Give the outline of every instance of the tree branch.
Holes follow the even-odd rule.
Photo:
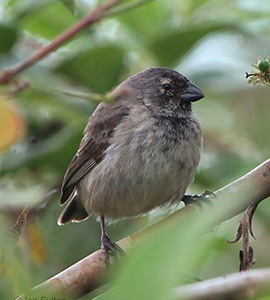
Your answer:
[[[269,295],[270,291],[270,268],[266,269],[261,269],[244,272],[228,275],[225,277],[221,277],[217,278],[190,284],[178,287],[173,292],[173,299],[198,300],[235,299],[246,299],[249,297],[253,297],[256,292],[263,290],[265,295]]]
[[[17,75],[33,65],[58,48],[77,34],[87,27],[94,24],[98,22],[105,16],[105,12],[109,10],[117,4],[125,0],[111,0],[93,10],[91,13],[79,21],[74,25],[55,39],[47,45],[43,47],[36,53],[24,61],[12,68],[4,70],[0,77],[0,86],[6,84],[10,83]]]
[[[117,243],[125,250],[128,250],[133,244],[140,240],[143,236],[151,234],[161,226],[171,226],[175,224],[184,217],[195,212],[202,214],[210,214],[216,218],[209,224],[209,228],[205,228],[206,231],[222,222],[235,216],[244,211],[250,203],[258,203],[270,195],[270,159],[269,159],[239,179],[224,187],[215,192],[217,198],[213,199],[213,205],[210,207],[205,207],[202,212],[195,206],[191,205],[179,210],[157,223],[141,231],[123,239]],[[107,270],[102,250],[98,250],[50,279],[34,288],[35,291],[53,289],[80,296],[92,291],[100,285],[106,274]]]

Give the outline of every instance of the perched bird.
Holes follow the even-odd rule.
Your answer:
[[[174,204],[190,199],[185,193],[189,184],[193,181],[196,169],[199,162],[202,145],[202,131],[199,122],[192,109],[192,103],[204,97],[203,92],[185,76],[174,70],[167,68],[150,68],[129,78],[118,86],[112,93],[115,99],[112,103],[101,103],[90,117],[84,132],[84,136],[77,152],[68,168],[63,181],[60,204],[68,203],[58,219],[59,226],[68,222],[78,222],[86,219],[92,214],[100,216],[102,234],[101,243],[107,261],[111,251],[118,249],[117,244],[112,241],[106,233],[105,226],[105,220],[114,220],[136,216],[150,211],[157,207]]]

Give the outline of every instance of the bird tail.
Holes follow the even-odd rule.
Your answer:
[[[84,208],[78,197],[78,194],[75,192],[74,196],[71,198],[67,205],[62,212],[59,217],[57,221],[57,224],[61,226],[69,222],[75,222],[73,223],[80,222],[86,220],[89,216],[89,215]]]

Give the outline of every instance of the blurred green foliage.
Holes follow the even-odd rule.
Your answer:
[[[13,27],[5,24],[0,24],[0,55],[4,54],[8,52],[9,52],[16,42],[18,36],[16,28]]]
[[[204,128],[204,152],[195,182],[190,188],[189,193],[200,192],[205,189],[214,190],[234,180],[245,173],[268,157],[270,144],[268,137],[270,104],[268,87],[255,88],[247,84],[245,73],[257,59],[269,55],[269,9],[268,0],[260,0],[260,5],[251,0],[188,0],[154,0],[145,5],[104,20],[80,34],[41,62],[21,75],[19,79],[31,82],[31,88],[16,95],[16,102],[26,121],[28,132],[24,139],[0,156],[0,194],[1,222],[3,231],[15,222],[16,217],[26,204],[32,209],[26,231],[20,240],[19,247],[13,251],[0,283],[0,299],[10,299],[60,271],[98,248],[100,235],[99,225],[93,217],[87,222],[57,227],[56,221],[61,209],[58,204],[59,192],[51,193],[60,186],[62,177],[79,144],[85,124],[96,106],[95,102],[68,97],[54,90],[85,92],[107,92],[127,77],[150,66],[169,66],[182,72],[194,81],[206,93],[206,98],[193,106]],[[195,241],[191,239],[197,226],[187,229],[183,223],[169,232],[161,232],[142,247],[131,253],[131,257],[121,270],[120,275],[116,280],[121,288],[100,298],[127,299],[168,299],[172,286],[183,283],[189,276],[183,276],[184,272],[204,279],[237,271],[239,244],[229,245],[225,242],[234,236],[237,227],[238,217],[223,224],[201,239]],[[103,1],[85,0],[2,0],[0,4],[0,69],[5,68],[23,60],[69,27]],[[270,255],[268,250],[270,245],[269,205],[266,201],[259,208],[254,221],[257,240],[253,245],[258,267],[270,266]],[[120,222],[108,229],[112,238],[116,240],[164,217],[163,211],[155,211],[147,216]],[[1,87],[0,93],[6,93],[7,87]]]
[[[64,62],[59,65],[54,71],[58,74],[63,74],[81,84],[88,86],[92,91],[96,92],[103,93],[109,90],[117,84],[117,79],[119,78],[125,67],[124,60],[124,51],[119,46],[111,44],[101,46],[86,50],[85,49],[69,58],[66,58]]]

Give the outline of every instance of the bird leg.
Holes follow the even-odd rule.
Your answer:
[[[202,202],[207,204],[211,204],[211,200],[210,197],[212,196],[216,197],[216,195],[212,192],[207,190],[202,193],[198,195],[197,194],[193,195],[184,195],[184,198],[183,196],[182,200],[185,204],[185,206],[192,204],[194,204],[202,208]]]
[[[104,254],[107,267],[109,267],[110,263],[110,256],[112,255],[114,256],[117,252],[123,254],[124,254],[124,252],[122,248],[117,245],[117,243],[113,242],[107,234],[106,232],[105,225],[105,221],[104,216],[100,216],[101,228],[101,248]]]

